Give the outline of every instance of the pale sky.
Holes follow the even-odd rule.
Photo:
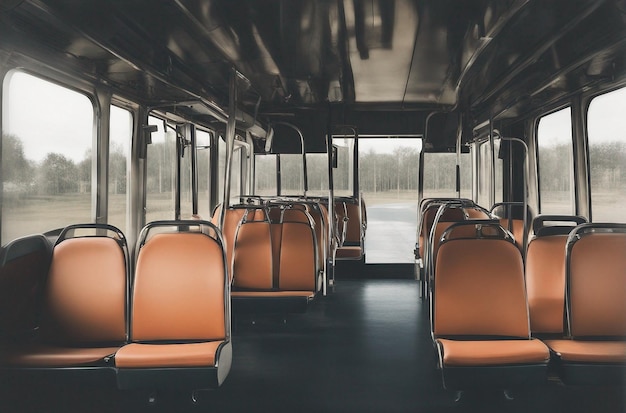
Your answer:
[[[21,72],[15,72],[5,80],[3,124],[6,133],[15,135],[22,140],[26,159],[40,162],[48,153],[57,152],[69,157],[76,163],[84,159],[86,151],[92,148],[94,107],[90,99],[79,93],[29,75]],[[128,150],[133,118],[128,111],[114,107],[111,111],[111,127],[110,136],[112,141],[125,144],[123,149]]]

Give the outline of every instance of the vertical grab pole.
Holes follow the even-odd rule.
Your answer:
[[[361,250],[365,255],[364,242],[364,234],[362,210],[362,193],[360,189],[359,154],[359,136],[356,127],[347,127],[352,131],[354,138],[353,157],[353,195],[356,199],[358,204],[358,217],[360,230],[359,241]]]
[[[191,162],[191,184],[192,206],[192,215],[196,217],[199,213],[198,202],[198,173],[197,156],[197,152],[196,129],[194,125],[187,125],[188,131],[190,137],[190,141],[189,154]]]
[[[456,190],[457,198],[461,198],[461,172],[460,168],[461,156],[462,130],[462,115],[459,115],[458,121],[456,141],[456,181],[455,186],[456,184]]]
[[[224,190],[222,202],[222,206],[219,219],[220,229],[223,229],[225,218],[225,212],[229,205],[230,195],[231,168],[235,136],[237,95],[236,76],[238,75],[233,67],[229,84],[229,105],[228,118],[226,128],[226,161],[224,179]]]
[[[332,133],[331,111],[329,111],[326,138],[327,155],[328,165],[328,185],[329,189],[328,200],[328,230],[329,250],[327,256],[326,271],[328,280],[324,285],[324,295],[327,295],[327,285],[334,286],[335,252],[334,244],[335,240],[334,233],[335,227],[334,191],[333,168],[333,156]]]
[[[490,205],[494,205],[495,201],[495,150],[494,137],[493,118],[490,118],[489,123],[490,127],[489,140],[491,157],[490,172],[490,186],[489,201]]]
[[[529,176],[528,178],[530,165],[529,160],[529,150],[528,146],[525,141],[519,138],[513,137],[504,137],[500,134],[498,130],[494,130],[494,133],[503,141],[518,142],[523,146],[524,150],[524,171],[523,176],[524,180],[523,213],[524,214],[523,219],[524,234],[523,235],[523,248],[522,255],[525,259],[528,234],[527,222],[528,218],[528,199],[529,193],[528,186]],[[512,148],[508,149],[512,152]]]

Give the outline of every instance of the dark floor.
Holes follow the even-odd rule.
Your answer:
[[[159,395],[155,404],[147,404],[148,394],[117,392],[113,378],[103,378],[100,383],[71,383],[54,381],[23,383],[1,383],[0,412],[100,411],[105,412],[128,411],[279,412],[599,412],[624,412],[624,389],[567,388],[552,382],[540,388],[518,392],[514,401],[507,401],[500,393],[469,394],[459,403],[453,402],[452,395],[442,389],[440,377],[437,372],[424,307],[420,301],[416,282],[408,279],[390,279],[344,280],[338,279],[335,292],[314,302],[307,313],[288,317],[285,324],[281,318],[266,317],[257,319],[245,318],[234,320],[233,347],[234,355],[233,368],[221,389],[199,393],[195,405],[188,395]]]

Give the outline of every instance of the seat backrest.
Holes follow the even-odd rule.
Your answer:
[[[626,336],[626,224],[581,224],[568,236],[566,269],[567,273],[567,289],[569,329],[572,337],[583,337]]]
[[[32,235],[11,241],[0,250],[0,335],[7,337],[14,334],[18,334],[35,329],[38,325],[45,285],[45,281],[49,268],[52,252],[52,247],[44,235]]]
[[[324,266],[326,254],[329,249],[328,238],[328,230],[325,223],[325,217],[318,203],[307,204],[307,211],[313,220],[314,224],[315,237],[317,242],[317,246],[318,268],[323,268]]]
[[[502,218],[499,220],[501,225],[512,233],[514,237],[517,246],[522,250],[524,246],[524,233],[525,229],[523,220],[519,219],[506,218]]]
[[[247,217],[241,223],[236,236],[233,269],[233,287],[247,289],[258,289],[265,290],[273,288],[274,282],[274,275],[273,265],[274,259],[271,229],[271,225],[263,210],[259,209],[253,212],[249,212]]]
[[[131,337],[133,341],[166,341],[211,340],[223,339],[230,335],[230,323],[228,306],[229,284],[225,268],[225,261],[223,248],[218,241],[203,233],[193,232],[169,232],[157,234],[148,239],[138,252],[134,280],[131,319]]]
[[[324,232],[328,235],[330,225],[334,225],[336,223],[336,219],[331,219],[328,209],[327,205],[323,202],[318,203],[320,211],[324,219],[325,225]],[[331,248],[335,248],[338,244],[337,234],[334,231],[332,234],[332,238],[328,237],[328,241],[329,247],[328,251],[330,252]]]
[[[128,289],[127,254],[119,240],[106,236],[83,236],[72,238],[64,238],[64,231],[53,249],[51,262],[45,289],[45,297],[40,326],[41,333],[45,340],[58,343],[84,345],[91,343],[121,343],[127,340],[127,312]]]
[[[279,260],[279,281],[278,285],[281,290],[295,290],[318,291],[317,278],[318,268],[317,249],[312,220],[304,210],[284,210],[283,220],[281,226],[281,242]]]
[[[225,212],[224,223],[223,228],[221,228],[224,240],[226,253],[226,257],[229,268],[232,266],[233,260],[233,255],[235,236],[238,226],[247,209],[243,208],[228,208]],[[215,209],[211,222],[216,226],[219,226],[219,218],[221,210],[221,205]]]
[[[420,257],[424,258],[426,254],[426,247],[428,243],[429,235],[434,224],[434,221],[438,210],[441,205],[437,203],[433,203],[425,208],[422,219],[422,227],[420,233],[419,251]],[[465,219],[465,214],[463,208],[448,208],[442,214],[437,225],[435,236],[435,251],[437,248],[439,243],[439,239],[444,230],[449,227],[451,223],[462,221]]]
[[[585,222],[585,218],[565,215],[538,215],[533,221],[533,231],[535,236],[529,241],[526,254],[526,278],[531,328],[532,334],[564,334],[566,277],[565,276],[565,248],[569,232],[578,224]]]
[[[533,239],[528,243],[526,262],[526,275],[531,329],[532,333],[564,333],[565,292],[565,247],[568,235],[553,235]]]
[[[478,206],[476,207],[463,208],[465,213],[469,219],[490,219],[490,216],[488,212]]]
[[[336,221],[336,232],[338,240],[339,246],[342,246],[346,240],[347,231],[348,225],[348,219],[349,219],[345,202],[341,201],[335,201],[334,206],[335,215]]]
[[[362,232],[362,218],[360,210],[360,206],[357,199],[353,202],[344,202],[346,210],[346,215],[348,219],[347,223],[346,232],[345,242],[353,244],[358,244],[361,242]]]
[[[526,215],[527,223],[524,222],[525,206],[523,202],[501,202],[493,205],[491,209],[492,215],[499,218],[501,226],[510,231],[514,235],[515,242],[522,252],[524,252],[526,247],[526,240],[525,236],[528,232],[526,227],[524,226],[530,224],[529,212],[526,210]]]
[[[480,336],[529,337],[528,310],[524,282],[523,262],[520,252],[511,240],[496,238],[467,238],[461,237],[444,241],[439,248],[436,259],[432,309],[433,315],[433,332],[436,337],[449,336]]]

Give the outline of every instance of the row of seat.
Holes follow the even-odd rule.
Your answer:
[[[426,297],[430,289],[429,284],[432,278],[431,263],[430,257],[434,256],[438,248],[442,234],[452,223],[472,219],[487,219],[491,217],[488,211],[468,199],[456,198],[425,198],[420,202],[418,215],[416,244],[414,252],[416,261],[417,272],[417,278],[421,286],[420,291],[422,297]]]
[[[565,383],[584,384],[610,384],[622,383],[626,377],[626,224],[586,223],[584,218],[572,216],[540,216],[533,221],[534,237],[528,244],[526,267],[526,280],[528,292],[530,325],[533,336],[540,338],[550,348],[556,372]]]
[[[311,202],[282,202],[274,199],[270,202],[231,206],[225,212],[223,230],[227,251],[227,260],[232,276],[232,289],[231,294],[234,311],[252,313],[269,312],[288,313],[306,311],[307,305],[322,289],[324,282],[325,259],[327,255],[327,236],[325,208],[317,203]],[[217,222],[221,211],[219,206],[213,214],[213,222]]]
[[[364,242],[367,225],[366,207],[363,198],[359,199],[352,197],[344,197],[340,198],[336,198],[334,203],[336,212],[337,232],[339,235],[338,247],[336,251],[336,259],[362,259],[364,255]]]
[[[580,217],[540,216],[534,220],[534,237],[528,244],[526,266],[522,252],[500,220],[470,220],[466,214],[461,222],[433,224],[430,241],[439,240],[437,249],[425,242],[432,254],[432,261],[427,267],[432,272],[428,286],[433,340],[436,346],[445,386],[454,389],[476,386],[509,387],[546,380],[549,365],[565,383],[620,383],[624,376],[626,359],[626,303],[626,291],[623,287],[626,274],[626,230],[619,224],[584,224]],[[470,203],[454,201],[446,207],[446,201],[440,203],[437,219],[444,216],[448,208],[457,212]],[[445,226],[441,234],[434,237],[437,225]]]
[[[72,225],[64,229],[52,247],[44,236],[33,236],[14,241],[3,248],[2,261],[3,277],[12,273],[28,273],[40,290],[36,298],[35,309],[25,312],[41,316],[2,321],[2,341],[0,355],[0,373],[7,375],[51,371],[74,375],[97,370],[115,374],[119,389],[149,388],[181,388],[193,390],[218,387],[229,374],[232,358],[230,306],[230,285],[228,281],[223,244],[219,230],[210,223],[203,221],[159,221],[148,224],[140,234],[132,266],[124,234],[115,227],[97,224]],[[31,267],[27,262],[35,258],[39,264]],[[47,268],[47,275],[39,273]]]

